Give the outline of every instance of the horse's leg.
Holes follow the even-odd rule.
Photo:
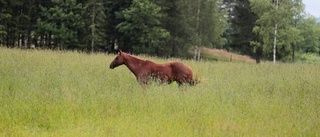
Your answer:
[[[192,79],[188,81],[188,83],[190,86],[194,86],[196,84],[194,80]]]
[[[148,84],[148,80],[147,77],[143,76],[139,76],[138,78],[137,76],[137,81],[142,85],[147,85]]]
[[[194,86],[195,84],[194,80],[189,78],[181,77],[183,78],[179,77],[181,78],[177,78],[176,81],[178,83],[179,87],[185,85],[187,85]]]
[[[137,80],[144,91],[146,90],[147,85],[147,81],[143,79],[137,77]]]
[[[188,75],[184,75],[186,76],[181,76],[181,79],[180,80],[182,84],[189,84],[191,86],[195,85],[194,84],[194,79],[193,81],[192,76]]]

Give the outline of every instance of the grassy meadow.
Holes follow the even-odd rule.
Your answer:
[[[160,63],[179,60],[192,67],[194,72],[202,79],[202,83],[195,86],[178,88],[177,84],[163,85],[151,84],[145,90],[138,84],[134,76],[124,65],[113,70],[109,70],[109,63],[114,59],[115,55],[99,54],[88,54],[73,52],[68,52],[12,49],[0,48],[0,136],[16,136],[29,137],[39,136],[43,137],[50,136],[80,137],[95,136],[161,136],[166,137],[171,136],[178,137],[197,136],[201,137],[212,136],[320,136],[320,64],[285,64],[279,63],[274,65],[270,63],[254,64],[223,62],[196,62],[188,60],[172,59],[161,59],[153,57],[141,57]]]

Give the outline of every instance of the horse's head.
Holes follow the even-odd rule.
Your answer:
[[[114,68],[119,66],[125,63],[124,54],[121,50],[118,52],[118,54],[114,60],[112,61],[110,65],[110,69],[114,69]]]

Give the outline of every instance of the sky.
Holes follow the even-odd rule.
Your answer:
[[[314,16],[318,18],[320,17],[320,0],[302,0],[305,5],[305,10],[308,14],[309,13]]]

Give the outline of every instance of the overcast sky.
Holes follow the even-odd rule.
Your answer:
[[[320,0],[303,0],[303,2],[305,5],[305,11],[318,18],[319,16],[320,18]]]

